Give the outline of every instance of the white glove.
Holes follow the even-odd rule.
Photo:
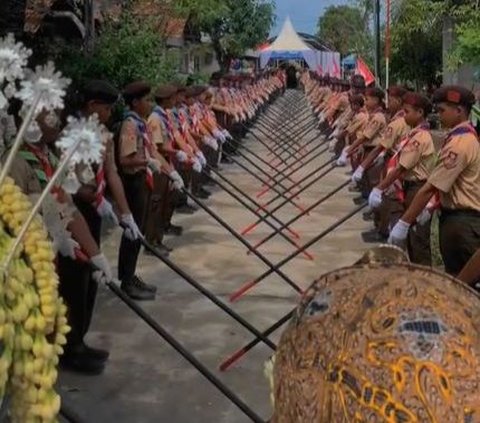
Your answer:
[[[381,152],[377,157],[374,162],[375,165],[380,165],[384,163],[385,159],[385,152]]]
[[[426,224],[432,217],[432,211],[427,208],[426,208],[417,216],[416,220],[417,224],[422,225]]]
[[[332,139],[336,139],[340,135],[340,131],[337,127],[337,129],[335,129],[332,133],[329,138]]]
[[[356,183],[360,182],[362,180],[364,173],[364,169],[361,165],[357,167],[357,168],[353,174],[351,180]]]
[[[103,197],[100,203],[97,207],[97,212],[102,218],[110,220],[110,221],[116,225],[118,225],[118,219],[113,209],[113,207],[111,203]]]
[[[339,158],[337,159],[336,164],[338,166],[342,167],[347,165],[348,158],[347,155],[347,151],[348,147],[345,147],[342,152]]]
[[[214,137],[223,144],[226,140],[226,138],[225,136],[220,130],[216,129],[213,132]],[[218,143],[217,145],[217,150],[218,148]]]
[[[126,214],[121,217],[121,223],[123,223],[125,227],[124,230],[124,234],[126,238],[132,241],[133,241],[144,238],[141,232],[133,218],[132,214]]]
[[[188,160],[188,156],[185,152],[181,150],[177,150],[175,154],[178,161],[182,163],[186,162]]]
[[[230,133],[227,129],[223,129],[222,132],[226,139],[233,139],[232,135]]]
[[[192,167],[193,171],[197,173],[201,173],[202,171],[202,166],[198,158],[196,158],[193,160]]]
[[[218,143],[216,139],[210,136],[206,136],[203,138],[203,142],[210,147],[216,151],[218,150]]]
[[[331,139],[333,140],[329,141],[328,148],[329,152],[333,152],[335,149],[336,145],[338,141],[337,139]]]
[[[161,163],[157,160],[149,157],[147,166],[155,173],[160,173],[161,171]]]
[[[105,283],[112,281],[113,275],[108,261],[102,252],[97,255],[90,258],[90,262],[95,266],[96,270],[94,270],[92,276],[97,283],[107,284]]]
[[[72,260],[76,260],[76,254],[75,250],[80,250],[80,246],[71,236],[70,231],[64,231],[62,235],[58,236],[53,239],[53,247],[56,252],[62,256],[71,258]]]
[[[206,166],[207,165],[207,161],[203,153],[204,152],[198,151],[196,154],[196,156],[198,159],[202,167],[202,168]]]
[[[410,224],[407,223],[401,220],[400,219],[392,229],[387,243],[403,247],[402,246],[407,238],[410,227]]]
[[[325,120],[325,116],[324,112],[321,112],[319,115],[319,123],[323,123]]]
[[[371,209],[377,209],[381,204],[383,200],[383,191],[377,188],[373,188],[371,192],[370,193],[368,200],[368,204]]]
[[[179,190],[183,189],[185,187],[184,182],[182,178],[179,173],[175,170],[171,172],[170,172],[169,176],[172,181],[174,188],[174,189]]]

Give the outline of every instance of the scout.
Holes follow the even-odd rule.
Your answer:
[[[67,343],[61,361],[62,365],[72,370],[92,374],[98,374],[102,372],[109,354],[103,350],[90,347],[83,340],[89,328],[98,284],[112,279],[112,274],[108,261],[102,253],[82,214],[78,212],[71,197],[57,186],[55,197],[46,200],[43,209],[43,218],[58,254],[59,291],[68,308],[68,322],[72,329],[67,336]],[[39,138],[31,139],[23,145],[17,155],[9,174],[26,195],[35,196],[41,193],[53,175],[58,162],[57,158],[50,149],[58,138],[60,133],[60,119],[55,113],[43,111],[36,119],[40,129]],[[90,262],[103,272],[92,272],[89,264],[77,264],[81,270],[80,274],[71,274],[66,271],[77,258],[77,250],[81,250],[90,258]]]
[[[129,109],[121,126],[117,142],[118,146],[117,151],[123,185],[129,208],[137,225],[143,233],[150,199],[153,186],[153,173],[161,171],[160,155],[154,147],[148,132],[146,122],[153,108],[150,100],[151,86],[142,81],[137,81],[125,87],[123,96]],[[123,234],[120,245],[118,264],[118,275],[121,282],[121,287],[132,299],[143,300],[151,300],[155,298],[156,287],[146,284],[135,274],[141,243],[140,239],[132,240]]]
[[[450,130],[441,150],[438,163],[426,182],[413,199],[409,207],[391,231],[389,242],[399,245],[403,244],[408,235],[410,228],[425,209],[435,194],[439,194],[440,216],[440,249],[447,273],[457,276],[480,246],[480,146],[477,133],[468,121],[472,106],[475,100],[472,92],[460,86],[445,86],[436,91],[433,97],[443,126]]]
[[[147,126],[154,148],[158,151],[162,166],[161,171],[154,174],[153,189],[145,224],[145,236],[147,241],[156,248],[159,253],[166,256],[172,251],[170,247],[166,246],[163,242],[165,234],[180,236],[183,232],[183,228],[171,223],[174,207],[174,198],[173,193],[174,189],[181,190],[184,186],[183,180],[172,164],[170,157],[179,157],[181,162],[187,160],[187,155],[181,150],[175,150],[173,143],[173,133],[165,109],[173,107],[173,99],[177,91],[176,86],[160,86],[155,93],[156,104],[148,119]]]
[[[378,208],[387,189],[392,187],[391,191],[398,199],[399,203],[404,203],[405,210],[410,206],[415,195],[425,183],[433,169],[435,158],[435,150],[433,141],[426,118],[431,112],[431,103],[425,96],[414,93],[407,93],[404,98],[405,119],[408,125],[413,128],[395,149],[395,153],[389,161],[388,166],[388,172],[384,180],[371,191],[369,198],[369,204],[372,209]],[[417,223],[415,227],[410,229],[407,240],[407,249],[410,259],[413,263],[431,266],[430,230],[431,222],[430,216],[425,221]]]

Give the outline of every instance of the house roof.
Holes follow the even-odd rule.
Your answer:
[[[187,19],[176,15],[168,1],[156,0],[136,0],[133,6],[133,13],[139,17],[150,18],[155,17],[155,23],[160,33],[169,38],[182,38],[187,24]],[[24,31],[33,34],[37,32],[41,26],[44,19],[52,7],[56,0],[27,0]],[[124,2],[116,0],[94,0],[94,13],[95,19],[99,22],[103,22],[106,18],[116,20],[118,20],[124,7]]]
[[[280,33],[275,40],[265,51],[304,51],[311,50],[311,48],[298,34],[294,28],[292,23],[289,17],[287,17]]]
[[[44,18],[49,11],[51,7],[55,0],[27,0],[25,14],[25,20],[24,31],[30,33],[36,33],[40,27],[42,23]]]

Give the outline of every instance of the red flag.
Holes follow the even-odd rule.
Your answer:
[[[367,64],[359,57],[358,56],[357,60],[355,73],[361,75],[365,80],[367,86],[375,82],[375,77],[373,74],[370,70]]]

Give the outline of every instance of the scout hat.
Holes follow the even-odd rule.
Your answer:
[[[106,104],[112,104],[116,102],[119,98],[119,94],[118,90],[114,87],[109,82],[101,80],[90,80],[83,88],[82,93],[83,101],[86,103],[93,101]]]
[[[156,100],[162,100],[167,99],[171,97],[177,93],[177,87],[173,85],[163,85],[159,87],[158,87],[154,95]]]
[[[424,112],[424,117],[430,114],[432,110],[432,105],[429,99],[425,96],[421,94],[413,92],[407,92],[403,97],[403,103],[408,104],[418,109],[422,109]]]
[[[364,77],[360,75],[353,75],[351,79],[351,84],[353,88],[355,88],[364,89],[365,87],[366,86]]]
[[[147,82],[143,81],[137,81],[129,84],[125,87],[123,92],[123,96],[127,104],[131,103],[133,100],[142,98],[151,93],[151,86]]]
[[[383,90],[377,87],[368,87],[365,92],[365,96],[371,97],[375,97],[379,99],[379,100],[383,102],[385,98],[385,94]]]
[[[475,97],[473,92],[461,86],[450,85],[452,86],[445,86],[435,91],[433,98],[433,103],[449,103],[454,105],[465,106],[469,111],[475,102]]]
[[[402,99],[405,94],[407,93],[407,89],[402,86],[394,85],[395,86],[390,86],[387,91],[389,96],[394,97],[396,97]]]

